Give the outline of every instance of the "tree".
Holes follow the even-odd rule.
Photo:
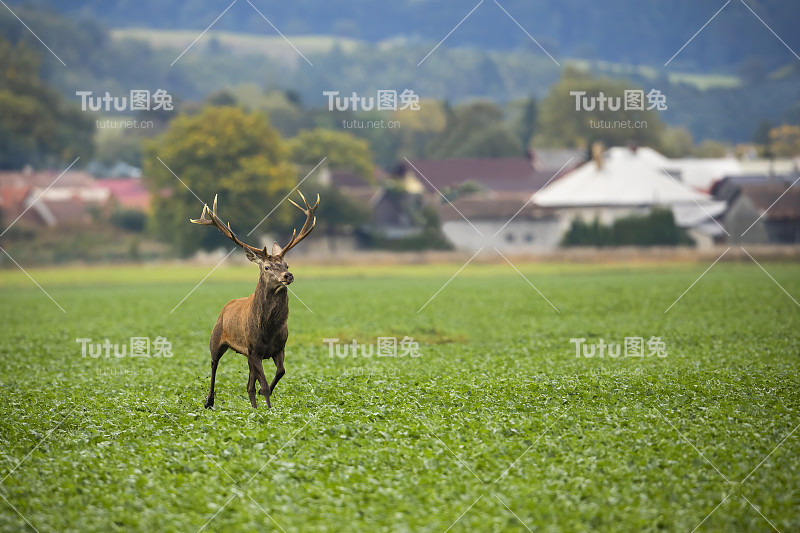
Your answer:
[[[222,89],[214,92],[207,96],[206,101],[208,105],[221,107],[230,106],[237,106],[238,102],[237,97],[233,93],[226,89]]]
[[[245,112],[234,107],[208,107],[195,116],[182,115],[173,120],[164,135],[145,143],[144,174],[153,194],[152,226],[159,234],[176,246],[179,253],[187,254],[200,247],[209,248],[228,245],[229,241],[216,232],[200,231],[189,223],[189,218],[198,218],[203,202],[212,203],[215,194],[220,194],[220,218],[231,223],[234,230],[244,238],[292,188],[296,181],[296,173],[283,140],[262,114]],[[293,214],[290,209],[277,209],[258,230],[264,232],[268,227],[286,229]]]
[[[800,155],[800,126],[783,124],[770,130],[769,134],[770,144],[770,152],[778,157],[794,157]]]
[[[464,142],[459,145],[450,153],[448,157],[475,157],[484,158],[520,156],[523,152],[523,145],[515,133],[505,123],[496,123],[484,129],[475,131],[465,137]]]
[[[765,120],[760,121],[756,129],[753,134],[752,141],[757,144],[764,146],[768,145],[770,142],[770,132],[773,128],[772,124],[769,120],[763,119]]]
[[[332,169],[352,172],[369,183],[373,179],[374,166],[368,141],[357,138],[346,132],[318,128],[313,130],[301,130],[297,136],[287,142],[291,160],[298,164],[313,167],[325,158],[326,165]]]
[[[693,156],[704,158],[719,158],[727,156],[731,150],[730,146],[724,143],[710,139],[706,139],[693,149]]]
[[[667,157],[673,158],[686,157],[691,153],[693,146],[693,139],[691,133],[684,127],[671,127],[665,129],[659,141],[660,152]]]
[[[537,101],[535,96],[531,96],[526,100],[524,111],[521,118],[522,142],[523,145],[526,150],[531,148],[531,144],[535,133],[535,128],[538,118],[539,110]]]
[[[91,157],[94,124],[89,115],[70,105],[52,88],[44,84],[39,77],[40,56],[23,42],[13,46],[4,39],[0,39],[0,168],[20,168],[26,164],[60,165],[75,158],[78,153],[87,160]]]
[[[624,110],[624,96],[626,90],[639,90],[628,81],[594,77],[590,74],[573,67],[566,67],[561,78],[551,89],[540,105],[534,143],[539,146],[548,147],[560,147],[567,146],[579,148],[588,146],[595,141],[601,141],[607,146],[619,146],[634,142],[639,145],[657,146],[664,125],[655,109],[647,110]],[[585,98],[598,97],[601,91],[606,97],[620,98],[619,110],[611,110],[604,104],[604,109],[600,111],[598,102],[591,111],[584,108],[576,111],[576,96],[570,92],[585,92]],[[610,126],[597,127],[598,124],[609,124]],[[642,127],[635,127],[637,121]],[[645,109],[648,101],[644,99]]]
[[[427,155],[432,158],[465,157],[499,157],[519,155],[523,153],[522,144],[517,136],[505,122],[503,111],[492,102],[476,102],[458,106],[449,111],[447,125],[442,134],[432,142]]]

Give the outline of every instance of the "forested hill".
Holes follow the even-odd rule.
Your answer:
[[[748,6],[795,50],[800,50],[800,35],[796,30],[800,17],[800,1],[785,0],[732,0],[727,6],[723,0],[605,0],[601,3],[582,0],[500,0],[484,0],[475,11],[447,41],[448,46],[472,46],[483,49],[505,50],[521,46],[535,46],[501,9],[499,4],[556,57],[575,57],[660,67],[679,50],[720,8],[725,7],[714,20],[675,60],[672,66],[680,69],[727,70],[757,58],[770,70],[796,60],[791,53],[750,10]],[[250,1],[279,29],[287,35],[316,34],[345,36],[375,42],[398,37],[423,42],[438,42],[477,4],[479,0],[396,0],[390,3],[371,0],[294,0],[290,2]],[[230,5],[233,0],[199,0],[170,2],[163,0],[28,0],[11,4],[25,3],[50,6],[66,14],[96,18],[113,27],[144,27],[160,29],[204,29]],[[238,0],[214,25],[214,29],[275,34],[266,21],[244,0]]]

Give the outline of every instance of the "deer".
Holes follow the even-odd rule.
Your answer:
[[[210,335],[211,376],[210,387],[204,406],[208,410],[214,405],[216,372],[221,357],[230,349],[246,357],[249,368],[247,390],[252,408],[257,409],[255,384],[258,380],[260,387],[259,394],[263,394],[268,408],[271,408],[270,396],[285,373],[284,361],[288,330],[287,323],[289,312],[288,287],[294,280],[285,259],[286,254],[310,234],[316,223],[315,212],[319,204],[319,194],[314,206],[310,206],[305,197],[300,193],[305,208],[290,199],[291,203],[306,215],[306,219],[299,232],[295,229],[289,242],[281,248],[275,241],[270,252],[244,243],[231,228],[230,223],[226,225],[217,215],[217,194],[211,209],[205,203],[200,219],[190,219],[190,223],[214,226],[244,251],[248,259],[259,266],[259,278],[254,291],[250,296],[231,300],[222,309]],[[274,361],[276,372],[271,384],[267,383],[262,361],[269,358]]]

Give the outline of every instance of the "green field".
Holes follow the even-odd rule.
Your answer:
[[[0,337],[0,531],[277,531],[294,532],[339,531],[693,531],[773,531],[800,531],[800,429],[800,341],[800,309],[780,287],[800,299],[800,277],[797,264],[761,262],[775,282],[753,262],[718,263],[668,311],[664,312],[709,266],[701,263],[659,267],[520,265],[521,272],[559,309],[558,313],[508,264],[468,266],[419,312],[461,265],[405,267],[295,267],[285,376],[273,394],[272,409],[251,410],[246,395],[247,367],[243,356],[230,352],[220,361],[215,409],[202,409],[209,379],[208,334],[223,303],[253,290],[255,268],[221,267],[171,313],[210,268],[181,266],[30,270],[66,314],[17,269],[0,272]],[[78,337],[127,345],[130,337],[160,337],[172,342],[173,357],[82,357]],[[419,342],[419,357],[330,357],[325,337],[375,345],[377,337],[407,337]],[[625,337],[662,338],[667,357],[576,357],[573,338],[623,344]]]

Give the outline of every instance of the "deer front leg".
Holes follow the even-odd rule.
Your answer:
[[[282,349],[273,359],[276,366],[276,373],[274,378],[270,386],[270,390],[272,394],[276,386],[285,373],[284,363],[284,359],[285,355]]]
[[[257,407],[255,386],[256,376],[257,375],[253,364],[251,361],[248,361],[249,367],[249,376],[247,386],[247,390],[251,404],[252,408],[256,409]]]
[[[259,358],[255,360],[255,364],[256,376],[260,384],[261,388],[260,393],[264,395],[268,408],[271,408],[271,400],[270,402],[271,389],[267,383],[264,371],[263,369],[262,360]]]

